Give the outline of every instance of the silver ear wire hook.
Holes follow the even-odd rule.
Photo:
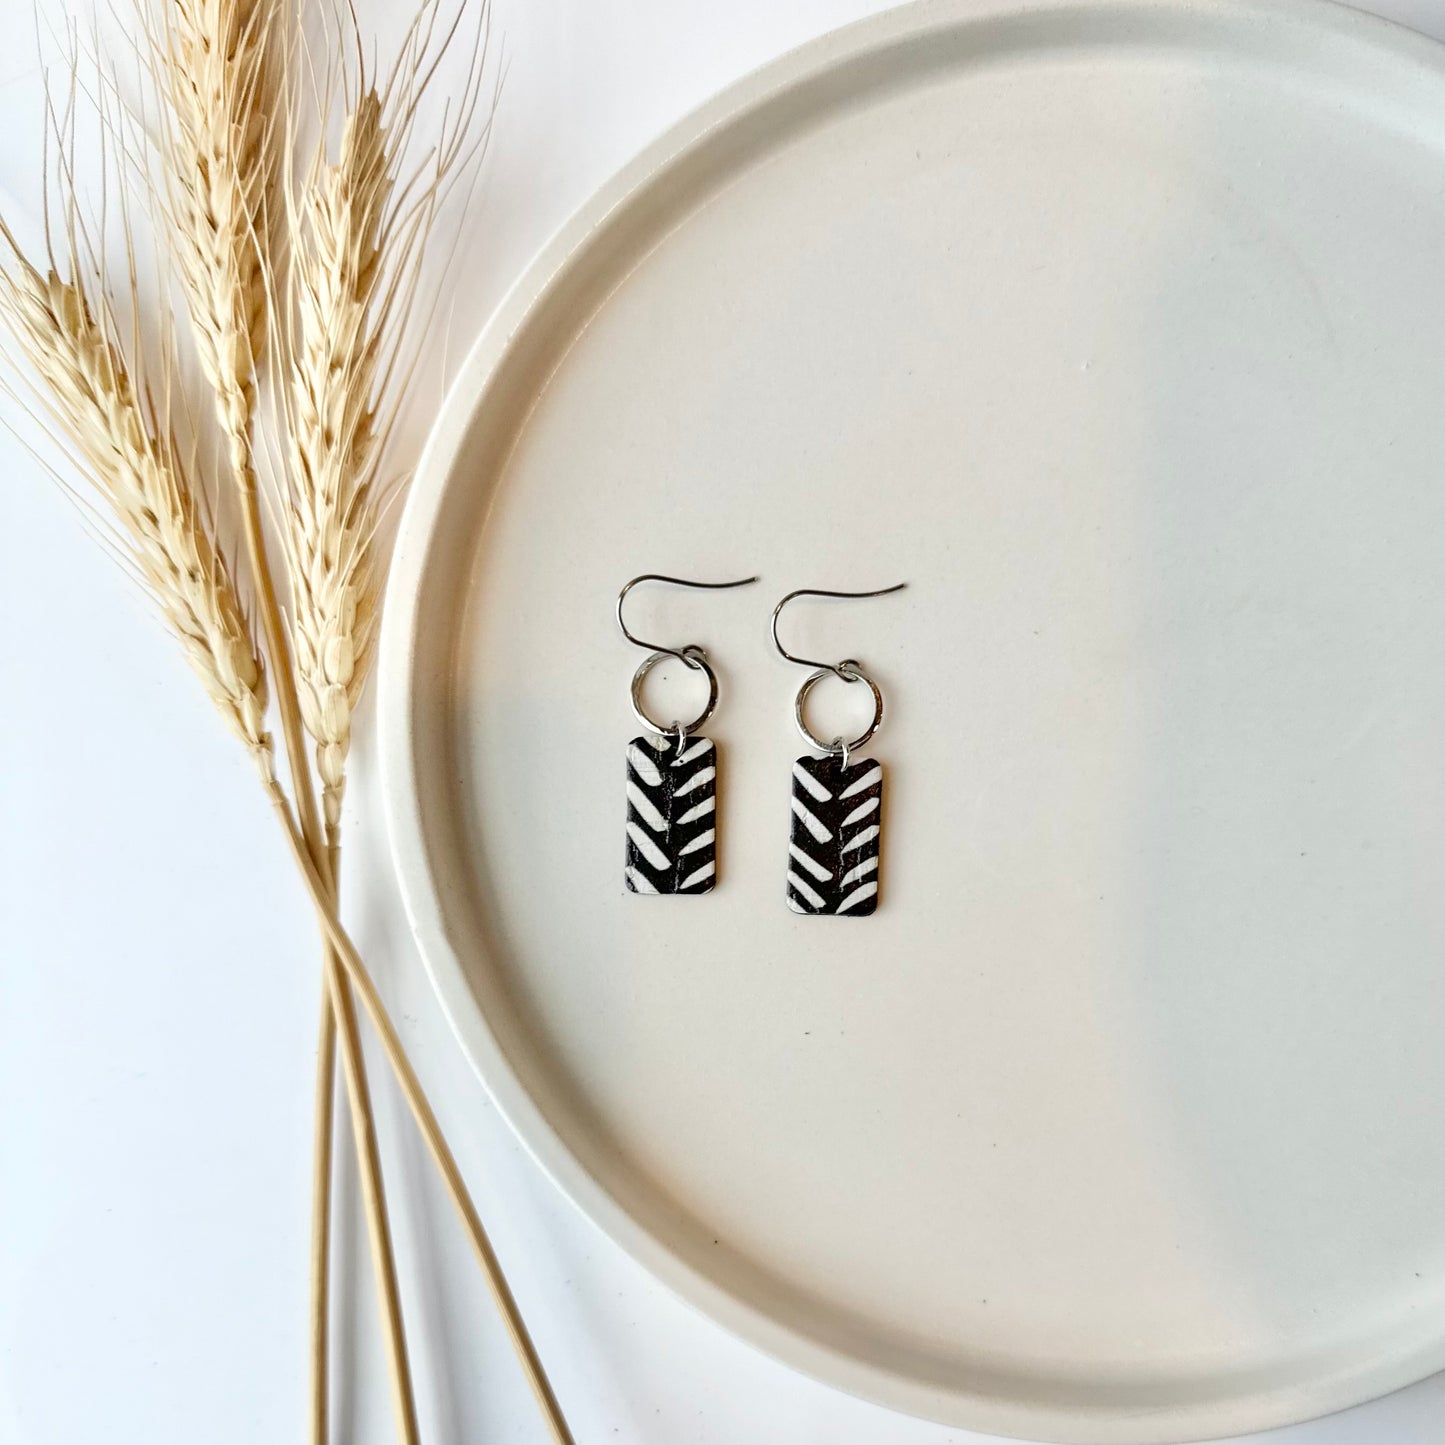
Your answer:
[[[627,641],[652,653],[674,657],[680,660],[690,669],[696,670],[702,667],[705,659],[705,650],[699,646],[690,644],[680,648],[673,648],[639,639],[627,629],[623,613],[625,599],[632,588],[643,582],[654,581],[688,588],[706,590],[720,590],[733,588],[758,582],[758,576],[726,582],[700,582],[659,574],[642,574],[630,580],[619,592],[616,607],[616,615],[619,627]]]
[[[779,617],[786,604],[798,597],[807,596],[852,599],[877,597],[901,590],[908,584],[901,583],[887,588],[858,592],[806,588],[793,591],[782,598],[773,611],[772,636],[778,651],[787,661],[816,669],[800,686],[794,705],[795,723],[802,737],[818,751],[841,758],[843,767],[847,768],[852,752],[866,745],[876,733],[883,720],[884,706],[881,692],[875,681],[865,673],[857,659],[846,659],[836,664],[802,658],[787,651],[783,646],[778,634]],[[864,732],[854,739],[835,738],[831,744],[823,742],[808,727],[805,716],[806,701],[813,688],[831,673],[846,683],[864,682],[872,694],[874,705],[873,719]]]
[[[799,597],[812,596],[851,599],[870,598],[890,594],[907,587],[905,582],[887,588],[858,592],[806,588],[793,591],[782,598],[773,611],[772,620],[772,636],[777,649],[784,659],[800,665],[830,671],[846,682],[858,681],[858,665],[856,660],[848,659],[836,664],[802,658],[789,652],[783,647],[778,634],[779,617],[786,604]]]
[[[641,582],[656,581],[688,588],[707,590],[729,589],[758,582],[757,576],[735,581],[717,583],[693,581],[659,574],[643,574],[629,581],[619,592],[616,610],[618,624],[625,638],[634,645],[649,651],[649,655],[638,667],[631,684],[631,697],[634,714],[645,727],[664,736],[674,732],[678,739],[678,752],[681,757],[683,739],[694,733],[711,717],[718,700],[718,678],[701,646],[690,643],[679,649],[643,641],[627,629],[623,614],[623,605],[630,590]],[[708,681],[708,698],[699,714],[689,723],[674,721],[668,726],[663,726],[647,714],[641,697],[644,681],[651,670],[669,657],[680,659],[689,669],[703,671]]]

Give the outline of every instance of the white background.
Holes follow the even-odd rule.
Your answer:
[[[50,1445],[280,1442],[303,1436],[309,1157],[318,960],[307,909],[249,769],[176,654],[36,465],[2,437],[0,807],[0,1443]],[[347,833],[347,911],[491,1231],[579,1442],[926,1445],[983,1438],[904,1418],[849,1399],[773,1364],[671,1298],[562,1199],[513,1140],[453,1042],[405,934],[379,816],[369,704],[358,731]],[[492,144],[463,231],[439,355],[457,355],[542,241],[600,182],[657,132],[738,75],[803,40],[880,7],[863,0],[613,0],[496,0],[493,42],[507,75]],[[373,1069],[425,1437],[497,1445],[545,1437],[454,1219],[378,1061]],[[349,1186],[338,1248],[337,1440],[389,1440],[392,1432],[364,1247]],[[0,207],[13,224],[39,212],[40,79],[28,26],[13,27],[0,66]],[[1422,1445],[1445,1438],[1445,1376],[1338,1417],[1253,1439],[1281,1445]],[[1445,40],[1441,0],[1377,0],[1371,8]],[[41,28],[62,14],[52,0],[40,0]],[[436,402],[435,388],[422,388],[418,425]],[[359,3],[363,28],[382,5]]]

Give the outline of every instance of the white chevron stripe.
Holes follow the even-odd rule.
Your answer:
[[[636,823],[629,821],[627,825],[627,833],[644,858],[656,868],[665,869],[670,868],[670,861],[656,844]]]
[[[793,776],[815,800],[822,802],[831,800],[833,796],[825,786],[805,769],[800,762],[795,762],[793,769]]]
[[[628,748],[628,762],[645,784],[655,787],[662,782],[661,774],[653,759],[649,758],[640,746],[634,743]]]
[[[715,829],[707,829],[691,840],[679,850],[679,857],[696,851],[713,843],[715,836]]]
[[[870,786],[881,779],[882,773],[881,765],[876,765],[873,769],[852,783],[841,793],[840,798],[846,798],[852,796]]]
[[[709,796],[676,819],[676,825],[680,826],[694,821],[714,811],[716,804],[715,796]]]
[[[879,835],[879,828],[876,824],[864,829],[845,842],[840,849],[840,853],[845,854],[863,846]]]
[[[691,776],[674,791],[674,797],[682,797],[693,792],[716,777],[716,769],[712,766],[707,766],[699,770]]]
[[[654,831],[661,832],[667,830],[667,821],[661,813],[647,796],[636,784],[629,780],[626,789],[628,801],[633,808]]]
[[[787,876],[790,884],[800,895],[815,907],[823,907],[825,899],[819,894],[795,872],[790,869]]]
[[[809,855],[795,843],[790,842],[789,851],[791,856],[816,878],[822,881],[829,881],[832,875],[829,869],[820,864]]]
[[[835,912],[841,914],[876,894],[878,890],[877,881],[872,881],[861,887],[840,902]]]
[[[830,840],[833,835],[813,813],[794,795],[791,801],[792,810],[817,842],[825,842]]]
[[[876,796],[862,803],[843,819],[839,827],[846,827],[862,819],[879,807],[879,800]]]
[[[711,750],[713,744],[707,739],[698,739],[680,753],[671,763],[671,768],[677,768],[695,759],[699,756]]]
[[[878,866],[878,860],[876,855],[861,862],[846,872],[839,881],[839,889],[845,888],[850,884],[858,881],[876,870]]]
[[[626,877],[634,892],[641,894],[656,895],[659,891],[646,876],[638,868],[629,866],[626,870]]]
[[[677,891],[682,891],[696,883],[701,882],[708,878],[712,877],[715,871],[715,862],[710,860],[682,880],[677,887]]]

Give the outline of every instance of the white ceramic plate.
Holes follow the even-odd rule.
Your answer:
[[[985,1431],[1079,1441],[1158,1441],[1230,1434],[1340,1408],[1445,1366],[1445,970],[1445,64],[1431,43],[1325,3],[923,4],[870,20],[782,59],[684,122],[588,203],[531,268],[479,341],[443,414],[407,509],[388,605],[381,686],[385,777],[398,867],[417,940],[464,1047],[528,1146],[585,1211],[686,1297],[777,1357],[864,1396]],[[792,587],[870,588],[906,578],[910,591],[871,603],[799,605],[790,636],[809,655],[861,658],[884,686],[891,714],[872,751],[890,766],[882,908],[868,921],[797,918],[783,904],[793,693],[804,675],[770,650],[770,605]],[[639,632],[707,646],[722,675],[720,887],[706,899],[640,899],[622,891],[623,762],[635,652],[616,634],[611,604],[625,579],[651,569],[713,579],[762,573],[749,592],[634,594]],[[839,686],[818,696],[819,727],[839,732],[863,703]],[[691,678],[661,679],[684,708]]]

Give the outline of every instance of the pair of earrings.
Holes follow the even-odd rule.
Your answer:
[[[815,669],[800,686],[794,704],[794,722],[805,741],[821,756],[800,756],[792,766],[791,830],[787,871],[787,902],[795,913],[863,917],[877,910],[883,769],[875,759],[855,760],[853,755],[871,741],[883,721],[884,703],[879,687],[854,658],[830,665],[788,653],[778,636],[778,620],[785,605],[799,597],[868,598],[899,591],[905,584],[867,592],[798,589],[782,597],[772,613],[772,640],[784,660]],[[717,708],[718,679],[701,646],[668,647],[640,640],[627,629],[622,610],[630,589],[647,580],[713,591],[757,583],[757,577],[722,583],[703,583],[648,573],[627,582],[618,596],[616,614],[624,638],[650,652],[634,674],[630,690],[634,715],[649,732],[630,741],[627,757],[626,887],[639,894],[701,894],[712,890],[716,881],[717,772],[715,745],[698,732]],[[823,741],[809,728],[804,711],[813,688],[831,674],[848,684],[862,683],[872,692],[873,719],[857,738]],[[646,712],[641,693],[651,669],[671,656],[707,676],[708,698],[694,720],[662,726]]]

